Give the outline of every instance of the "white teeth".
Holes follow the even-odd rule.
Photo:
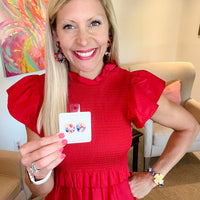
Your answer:
[[[76,54],[82,57],[88,57],[92,55],[95,51],[95,49],[90,52],[84,53],[77,52],[75,51]]]

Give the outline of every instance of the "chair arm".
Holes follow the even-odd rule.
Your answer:
[[[184,106],[184,108],[190,112],[196,119],[200,124],[200,102],[197,101],[191,98],[187,100],[186,100],[183,106]]]
[[[150,118],[145,124],[144,127],[145,131],[144,129],[144,145],[145,143],[144,148],[144,157],[151,157],[152,144],[153,136],[153,122]]]
[[[21,165],[20,156],[19,152],[3,150],[0,150],[0,174],[1,174],[14,177],[21,179]]]

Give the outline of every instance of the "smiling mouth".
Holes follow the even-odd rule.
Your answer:
[[[83,58],[87,58],[92,56],[96,51],[96,49],[92,49],[94,50],[86,51],[74,51],[75,54]]]

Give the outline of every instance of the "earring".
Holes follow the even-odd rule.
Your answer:
[[[67,124],[65,128],[65,131],[70,134],[72,134],[75,130],[76,129],[74,125],[70,123],[71,124]]]
[[[107,43],[107,49],[105,53],[105,56],[110,57],[111,51],[110,53],[111,49],[112,40],[112,36],[110,33],[109,38],[109,39]]]
[[[58,41],[56,42],[56,46],[58,49],[56,53],[55,51],[55,55],[54,53],[56,61],[58,61],[60,63],[66,62],[67,59],[66,58],[64,55],[60,46],[60,42]]]
[[[77,131],[80,132],[84,132],[86,128],[85,124],[81,122],[77,124],[76,127]]]

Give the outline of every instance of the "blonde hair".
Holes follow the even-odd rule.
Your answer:
[[[64,63],[60,63],[56,61],[54,57],[54,53],[56,49],[55,41],[52,34],[52,30],[56,30],[56,19],[58,11],[66,4],[71,0],[49,0],[47,12],[46,17],[45,50],[45,60],[46,68],[45,83],[44,100],[38,117],[37,128],[40,133],[42,126],[44,131],[45,136],[49,136],[58,132],[59,132],[59,113],[67,112],[68,88],[68,62]],[[118,43],[117,30],[116,19],[114,11],[111,0],[100,0],[105,10],[109,23],[109,32],[112,36],[111,52],[109,60],[115,60],[118,64]]]

